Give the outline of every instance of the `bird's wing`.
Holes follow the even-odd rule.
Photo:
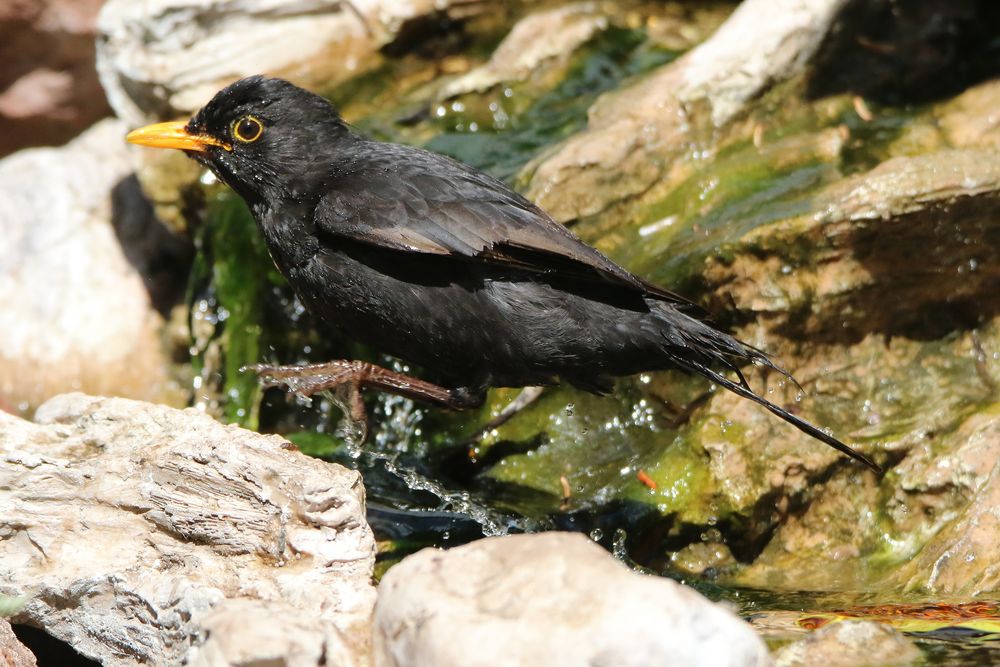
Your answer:
[[[444,157],[410,148],[406,165],[355,171],[341,178],[316,209],[315,228],[320,235],[338,237],[398,251],[464,258],[565,278],[610,283],[644,295],[696,308],[681,296],[636,277],[579,239],[539,208],[492,177]]]

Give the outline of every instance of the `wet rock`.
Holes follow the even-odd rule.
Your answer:
[[[607,18],[599,14],[596,3],[580,3],[549,9],[530,15],[519,21],[493,53],[487,63],[446,84],[440,92],[441,97],[450,97],[472,92],[482,92],[502,82],[519,81],[529,77],[546,60],[566,56],[608,25]]]
[[[846,0],[752,0],[741,4],[713,36],[678,60],[663,67],[632,86],[605,96],[590,109],[588,129],[579,133],[531,167],[532,175],[528,195],[559,220],[569,220],[599,212],[614,202],[644,192],[667,172],[674,153],[691,141],[693,129],[707,117],[716,127],[728,122],[771,85],[802,71],[826,34]]]
[[[110,110],[99,83],[94,65],[96,16],[103,0],[19,0],[0,5],[0,122],[5,130],[0,134],[0,156],[28,146],[63,143],[108,114]]]
[[[968,89],[940,107],[935,114],[944,133],[952,145],[958,147],[1000,147],[1000,80],[993,80]]]
[[[9,623],[0,617],[0,667],[37,667],[37,662],[35,657],[29,649],[21,643],[14,633]]]
[[[1000,591],[1000,573],[996,569],[995,555],[1000,547],[1000,518],[996,515],[1000,502],[1000,425],[997,421],[1000,404],[995,404],[970,417],[941,443],[923,448],[901,464],[899,488],[889,508],[901,529],[915,531],[927,540],[915,557],[895,572],[888,583],[912,591],[943,596],[977,596]]]
[[[358,473],[302,455],[279,436],[265,436],[222,424],[191,409],[183,411],[135,401],[68,394],[52,399],[38,410],[34,424],[0,412],[0,514],[10,519],[0,531],[0,594],[28,598],[12,620],[42,628],[83,654],[107,664],[194,665],[266,664],[283,665],[359,665],[367,650],[368,624],[375,593],[371,583],[375,542],[365,519],[364,489]]]
[[[641,575],[627,569],[581,534],[546,533],[486,539],[447,551],[427,549],[403,560],[383,577],[375,612],[374,645],[375,665],[397,667],[423,665],[471,667],[500,664],[560,666],[581,665],[652,666],[704,664],[721,665],[771,665],[762,640],[732,614],[673,581]]]
[[[754,313],[787,336],[853,342],[872,332],[934,337],[961,324],[931,313],[946,303],[953,312],[958,304],[969,302],[974,309],[993,308],[992,299],[980,300],[1000,278],[993,269],[1000,240],[1000,227],[993,223],[1000,200],[1000,162],[995,151],[984,149],[943,150],[926,155],[891,158],[870,171],[838,181],[814,196],[808,213],[758,227],[741,238],[726,256],[710,258],[704,275],[721,300]]]
[[[284,75],[307,87],[330,86],[377,63],[379,49],[390,43],[408,26],[421,17],[454,14],[458,19],[475,10],[479,0],[409,0],[400,3],[377,0],[300,0],[277,4],[271,0],[246,0],[221,4],[208,0],[159,0],[137,3],[127,0],[109,0],[100,13],[97,67],[108,98],[117,115],[133,127],[156,118],[182,117],[201,107],[221,87],[239,77],[262,73]]]
[[[779,650],[775,655],[775,664],[779,667],[805,667],[813,665],[824,665],[830,667],[897,666],[916,664],[921,658],[921,652],[900,632],[888,626],[870,621],[841,621],[827,625],[804,638]]]
[[[0,318],[0,396],[4,409],[26,411],[59,392],[78,390],[156,400],[177,400],[167,372],[168,360],[159,339],[160,317],[152,306],[151,295],[162,294],[154,267],[184,270],[170,250],[178,243],[163,233],[137,188],[123,139],[125,128],[119,121],[103,120],[64,148],[25,150],[0,161],[0,301],[5,305]]]
[[[695,542],[672,554],[671,555],[671,563],[679,571],[683,573],[708,577],[716,576],[720,572],[727,570],[736,565],[736,561],[727,545],[718,541]]]

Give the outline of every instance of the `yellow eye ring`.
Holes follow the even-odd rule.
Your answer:
[[[232,130],[233,136],[238,140],[244,143],[250,143],[258,140],[263,133],[264,127],[262,122],[253,116],[248,115],[241,118],[233,123]]]

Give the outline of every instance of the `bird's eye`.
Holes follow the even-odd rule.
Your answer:
[[[263,132],[264,128],[263,123],[253,116],[245,116],[234,123],[232,131],[234,137],[240,141],[246,143],[250,143],[259,139]]]

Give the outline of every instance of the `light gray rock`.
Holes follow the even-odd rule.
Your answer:
[[[775,656],[776,667],[810,667],[817,664],[826,667],[898,666],[914,664],[921,658],[921,652],[900,632],[886,625],[870,621],[842,621],[832,623],[781,649]]]
[[[747,104],[776,83],[803,71],[847,0],[745,0],[713,36],[674,62],[665,65],[636,84],[601,97],[590,110],[588,127],[534,163],[528,195],[557,219],[565,221],[601,211],[615,201],[637,195],[662,178],[672,161],[672,152],[682,150],[690,140],[690,129],[698,124],[704,106],[715,125],[724,125],[746,108]]]
[[[221,424],[192,409],[182,411],[136,401],[69,394],[54,398],[38,409],[36,424],[0,412],[0,573],[0,595],[28,597],[12,620],[35,625],[107,665],[249,665],[361,665],[367,652],[369,621],[375,594],[371,582],[375,542],[365,519],[364,488],[358,473],[302,455],[285,440]]]
[[[286,75],[301,85],[329,85],[371,67],[379,49],[391,42],[405,22],[439,11],[460,16],[473,11],[482,0],[240,0],[219,3],[215,0],[108,0],[99,17],[98,72],[115,113],[133,127],[153,119],[187,115],[199,108],[219,89],[236,78],[261,73]]]
[[[502,82],[520,81],[526,79],[543,63],[548,60],[567,56],[598,33],[607,28],[608,19],[599,13],[596,3],[586,2],[543,10],[529,15],[517,23],[493,53],[487,63],[465,74],[444,86],[441,92],[442,97],[452,97],[466,93],[485,91]]]
[[[6,620],[0,618],[0,667],[37,667],[36,658],[28,648],[21,643]]]
[[[137,257],[128,257],[118,235],[155,239],[153,213],[139,196],[127,196],[138,192],[124,140],[125,128],[119,121],[104,120],[64,147],[24,150],[0,161],[0,305],[0,402],[5,409],[25,412],[55,394],[75,390],[165,401],[172,391],[167,372],[168,361],[159,339],[161,320],[151,303]]]
[[[770,665],[769,654],[759,636],[730,612],[673,581],[634,573],[581,534],[545,533],[484,539],[449,551],[426,549],[409,557],[391,569],[382,580],[375,612],[373,636],[374,659],[376,667],[493,667],[497,665],[560,667],[634,667]]]

